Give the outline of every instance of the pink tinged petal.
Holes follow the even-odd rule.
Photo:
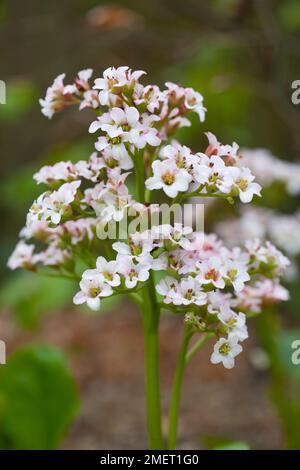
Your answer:
[[[114,138],[119,136],[123,134],[123,131],[121,127],[117,127],[116,125],[107,124],[103,124],[101,127],[102,130],[108,134],[110,138]]]
[[[89,269],[85,271],[84,271],[82,275],[82,279],[93,279],[97,276],[98,272],[96,269]]]
[[[127,278],[125,281],[125,284],[128,289],[134,288],[135,287],[137,283],[137,279],[135,278],[131,280]]]
[[[129,247],[126,243],[120,242],[116,242],[112,244],[112,248],[119,253],[123,255],[131,255],[131,252]]]
[[[112,281],[109,281],[109,284],[113,287],[119,286],[121,282],[120,276],[117,274],[115,274]],[[106,282],[108,282],[107,280]]]
[[[126,115],[124,111],[120,108],[114,107],[110,112],[111,117],[116,124],[120,125],[120,124],[125,122],[126,120]]]
[[[87,298],[87,304],[89,307],[91,309],[97,311],[95,310],[99,310],[100,306],[100,299],[97,297],[93,298]]]
[[[106,138],[102,136],[101,136],[95,144],[95,148],[99,151],[101,151],[105,149],[105,148],[109,146],[109,144]]]
[[[172,198],[176,197],[178,193],[178,188],[177,190],[176,185],[172,184],[174,185],[167,186],[169,185],[165,185],[164,184],[163,189],[165,193],[168,197]]]
[[[146,72],[141,70],[136,70],[138,71],[134,71],[131,76],[133,78],[131,79],[138,80],[141,76],[146,74]]]
[[[113,292],[111,286],[107,284],[104,284],[102,287],[102,288],[101,292],[99,296],[102,297],[107,297],[111,295],[112,295]]]
[[[216,364],[220,363],[221,362],[221,358],[219,353],[215,352],[213,352],[210,359],[211,363]]]
[[[77,305],[83,304],[86,300],[86,294],[84,292],[80,291],[73,297],[73,303]]]
[[[161,180],[156,177],[151,177],[146,180],[146,185],[147,189],[151,190],[158,189],[162,188],[163,184]]]
[[[161,139],[154,133],[152,132],[148,132],[150,133],[146,134],[146,140],[149,145],[154,146],[159,146],[161,142]]]
[[[93,133],[100,129],[101,127],[101,122],[100,124],[99,120],[97,120],[92,122],[89,128],[89,133]]]
[[[59,213],[54,213],[51,215],[51,219],[52,223],[57,225],[60,222],[61,218],[61,214]]]
[[[97,258],[97,260],[96,264],[97,270],[101,271],[106,269],[107,265],[107,260],[103,257],[101,256]]]
[[[232,356],[235,357],[241,353],[243,349],[241,345],[239,344],[235,345],[237,346],[232,347],[231,351],[230,351]]]
[[[102,106],[104,106],[108,104],[109,102],[109,92],[107,91],[101,91],[99,94],[99,101]]]
[[[231,369],[234,367],[235,361],[234,363],[234,358],[229,355],[228,355],[223,358],[223,364],[226,369]]]
[[[148,280],[149,276],[150,275],[148,270],[144,269],[142,269],[139,273],[139,280],[143,282],[147,280]]]
[[[128,107],[125,112],[126,114],[128,123],[130,126],[131,127],[135,126],[139,119],[139,114],[138,110],[134,107]]]
[[[94,81],[94,85],[93,88],[95,89],[99,89],[101,90],[105,88],[106,84],[106,80],[102,78],[98,78]]]
[[[186,179],[185,179],[178,177],[176,182],[175,185],[178,191],[179,191],[183,192],[188,190],[189,185],[189,181]]]
[[[249,191],[242,192],[244,191],[240,191],[239,197],[240,197],[241,202],[246,203],[248,203],[252,201],[253,197],[253,192],[248,190]]]

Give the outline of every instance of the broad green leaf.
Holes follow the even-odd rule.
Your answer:
[[[52,449],[57,448],[74,418],[79,406],[78,395],[74,381],[70,373],[63,354],[54,348],[47,346],[31,346],[19,350],[9,358],[7,364],[0,369],[0,447],[8,449]]]

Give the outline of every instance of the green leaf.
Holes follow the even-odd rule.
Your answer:
[[[75,416],[79,406],[78,395],[74,381],[70,373],[63,355],[56,349],[46,346],[29,346],[18,351],[10,357],[7,364],[0,369],[0,418],[1,422],[0,435],[0,447],[8,449],[54,449],[58,446]]]

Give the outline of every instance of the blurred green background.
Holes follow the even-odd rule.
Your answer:
[[[109,66],[128,65],[132,68],[147,70],[146,81],[161,85],[168,80],[191,86],[204,95],[208,118],[201,125],[196,118],[192,127],[181,131],[179,137],[196,151],[206,146],[204,132],[210,130],[224,143],[238,142],[243,147],[266,147],[281,159],[300,162],[300,107],[291,103],[291,83],[300,77],[300,5],[298,0],[194,0],[110,1],[80,0],[38,1],[0,0],[0,79],[5,81],[7,88],[6,105],[0,105],[1,195],[0,201],[1,221],[1,300],[0,338],[7,343],[8,355],[18,350],[5,367],[0,365],[0,448],[116,448],[145,446],[143,407],[142,346],[136,314],[131,305],[108,304],[102,315],[85,315],[72,307],[71,298],[76,287],[66,281],[48,281],[23,272],[10,273],[6,267],[7,259],[17,241],[17,234],[24,224],[26,211],[40,191],[31,176],[40,166],[62,160],[76,160],[88,157],[93,150],[93,139],[86,132],[92,116],[88,111],[71,110],[48,121],[41,115],[38,100],[59,73],[66,72],[69,82],[82,68],[93,67],[96,76]],[[249,443],[252,448],[282,448],[287,445],[300,448],[300,430],[295,418],[298,412],[300,369],[291,368],[284,342],[289,333],[300,339],[299,278],[291,286],[293,295],[280,320],[284,327],[274,333],[275,343],[271,346],[262,341],[273,361],[285,361],[284,369],[292,372],[287,378],[270,366],[259,370],[246,357],[230,376],[203,364],[194,366],[188,374],[181,436],[190,430],[181,445],[204,446],[203,435],[209,434]],[[173,364],[181,323],[167,316],[163,321],[163,383],[167,393],[171,378],[169,370]],[[293,212],[299,205],[299,198],[290,199],[271,190],[266,195],[268,205],[284,212]],[[291,377],[296,408],[286,410],[285,403],[290,400],[281,396]],[[187,406],[200,395],[201,401],[193,411]],[[78,407],[78,388],[82,399],[81,410],[73,422]],[[249,349],[262,343],[253,339]],[[139,358],[137,364],[132,364],[132,354]],[[218,220],[219,215],[216,211],[210,224]],[[267,396],[271,386],[273,405]],[[58,381],[53,390],[46,385]],[[236,386],[240,403],[236,404]],[[120,384],[125,387],[120,398]],[[38,406],[30,409],[34,400]]]

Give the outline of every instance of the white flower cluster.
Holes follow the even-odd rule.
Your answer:
[[[149,190],[162,189],[166,195],[173,198],[177,196],[179,192],[187,193],[187,196],[193,195],[204,196],[212,195],[217,196],[234,197],[239,196],[240,200],[245,203],[251,202],[254,195],[260,195],[261,186],[254,181],[254,177],[248,168],[236,166],[238,145],[237,144],[224,146],[220,144],[214,148],[212,142],[217,142],[216,138],[213,134],[208,133],[209,141],[209,145],[205,153],[200,152],[193,154],[189,148],[181,145],[175,141],[170,145],[163,147],[160,153],[161,160],[155,160],[152,164],[153,175],[146,180],[146,185]]]
[[[263,186],[268,186],[275,182],[279,182],[284,185],[288,194],[295,196],[300,193],[300,164],[285,161],[273,156],[271,152],[265,149],[242,149],[242,155],[243,157],[240,161],[241,164],[251,169],[251,170],[258,180]]]
[[[84,271],[80,285],[81,290],[74,297],[74,303],[86,303],[93,309],[99,309],[101,297],[116,294],[126,287],[129,291],[141,285],[148,280],[151,269],[167,273],[157,285],[156,289],[166,307],[178,313],[186,313],[186,322],[202,331],[214,331],[219,340],[212,356],[212,363],[223,362],[225,367],[230,368],[234,365],[234,356],[242,350],[239,344],[248,337],[245,312],[250,311],[257,312],[265,305],[288,299],[287,291],[278,283],[278,277],[290,262],[270,243],[263,245],[248,243],[244,252],[237,248],[230,250],[214,235],[193,234],[192,239],[187,238],[193,230],[178,224],[174,226],[156,226],[142,233],[135,233],[129,238],[128,243],[116,242],[111,246],[117,253],[115,261],[107,261],[102,256],[97,259],[96,269]],[[256,275],[254,284],[248,285],[253,272],[263,273],[265,269],[274,280],[266,279],[260,274]],[[204,238],[204,243],[198,242]]]
[[[145,73],[141,71],[132,71],[127,67],[111,68],[106,70],[101,78],[96,78],[93,89],[89,83],[91,69],[81,71],[71,85],[64,85],[64,74],[57,77],[41,103],[43,113],[48,117],[70,105],[94,108],[98,116],[90,126],[90,132],[97,133],[96,150],[88,159],[75,163],[68,161],[44,167],[33,176],[37,182],[48,186],[48,190],[40,195],[29,210],[25,226],[20,233],[21,239],[8,262],[10,269],[23,268],[38,271],[42,270],[74,279],[80,279],[80,290],[73,299],[76,304],[87,303],[90,308],[99,309],[101,298],[122,293],[138,295],[138,291],[154,280],[152,271],[161,271],[163,277],[156,287],[157,292],[162,298],[161,304],[172,311],[184,314],[187,324],[196,331],[213,332],[218,339],[211,359],[214,363],[222,362],[228,369],[234,365],[234,358],[241,350],[240,342],[247,338],[246,315],[249,310],[261,309],[265,302],[276,302],[288,296],[279,283],[279,278],[289,262],[271,243],[249,242],[243,250],[239,248],[228,249],[215,235],[205,236],[179,224],[154,224],[149,228],[126,234],[125,241],[99,240],[95,230],[114,221],[119,227],[125,218],[142,217],[147,220],[151,214],[157,211],[157,204],[151,204],[151,191],[157,190],[178,202],[190,197],[218,197],[231,200],[238,198],[245,203],[250,202],[254,195],[260,195],[260,186],[247,166],[241,166],[237,143],[222,145],[212,133],[207,133],[209,144],[203,152],[195,152],[173,140],[173,135],[178,128],[190,125],[189,112],[195,112],[203,122],[205,115],[202,94],[167,81],[164,91],[153,85],[143,86],[139,80]],[[128,190],[127,177],[136,180],[135,196]],[[45,249],[36,253],[36,245]]]

